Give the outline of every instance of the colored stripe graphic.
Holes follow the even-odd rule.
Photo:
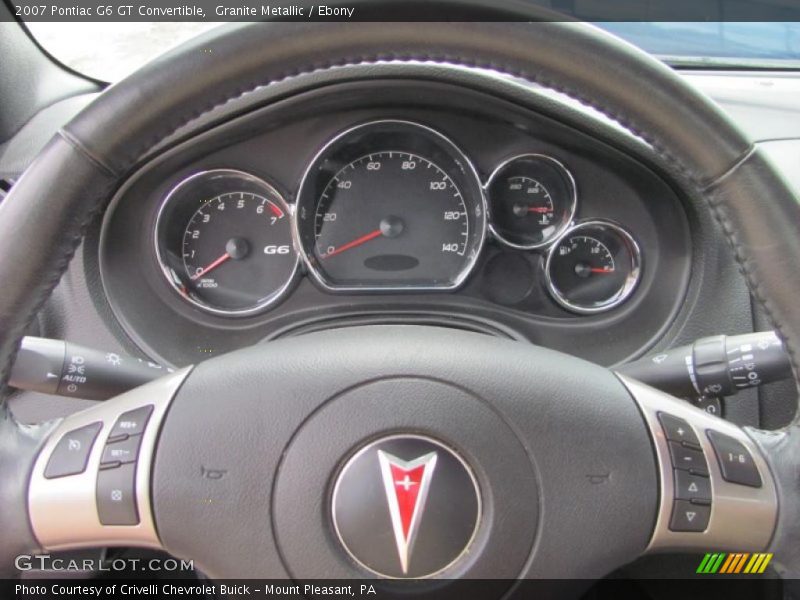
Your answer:
[[[717,573],[717,572],[726,556],[726,553],[718,553],[717,557],[714,562],[710,566],[709,573]]]
[[[749,561],[743,571],[743,573],[748,574],[752,572],[753,567],[759,560],[759,553],[754,553],[751,557]]]
[[[726,573],[730,572],[731,567],[738,559],[738,554],[732,553],[734,554],[729,554],[727,559],[719,572],[722,573]]]
[[[703,559],[697,569],[695,573],[707,573],[708,564],[710,561],[712,556],[716,556],[710,553],[706,553]]]
[[[707,553],[701,562],[696,572],[706,574],[712,574],[716,572],[726,555],[725,553]]]
[[[745,562],[749,556],[749,553],[743,553],[737,563],[736,566],[734,573],[740,573],[744,566]]]
[[[758,571],[753,571],[759,573],[764,573],[767,567],[773,556],[772,552],[761,555],[764,557],[763,560],[758,567]]]
[[[773,556],[773,553],[706,553],[701,562],[697,568],[696,573],[703,574],[759,574],[764,573]]]

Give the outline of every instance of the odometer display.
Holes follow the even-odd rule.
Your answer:
[[[297,215],[298,236],[311,272],[320,283],[329,289],[374,290],[408,288],[451,289],[460,284],[471,270],[484,239],[485,223],[484,201],[476,174],[465,157],[449,140],[427,128],[406,122],[383,121],[361,126],[338,137],[325,148],[308,171],[300,192]]]

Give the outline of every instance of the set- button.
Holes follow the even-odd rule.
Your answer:
[[[138,453],[141,440],[141,434],[130,436],[115,441],[107,442],[104,448],[101,460],[101,469],[114,467],[121,464],[132,463],[136,461],[138,457]]]

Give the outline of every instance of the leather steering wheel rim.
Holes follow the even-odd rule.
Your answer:
[[[523,23],[417,23],[283,23],[230,25],[169,53],[112,87],[57,133],[0,206],[0,277],[5,286],[0,299],[0,383],[4,397],[10,368],[23,333],[63,275],[88,223],[151,149],[211,109],[260,86],[323,69],[388,60],[443,62],[498,71],[549,87],[594,107],[645,140],[680,176],[679,184],[699,193],[722,226],[751,289],[786,345],[796,377],[800,375],[796,351],[800,344],[800,280],[786,275],[795,272],[800,258],[800,208],[791,191],[758,150],[716,106],[659,61],[589,25],[563,22]],[[9,541],[5,557],[37,546],[26,518],[26,488],[31,466],[14,458],[39,446],[49,427],[23,428],[14,422],[4,402],[0,406],[0,497],[4,502],[3,537]],[[776,455],[797,461],[800,418],[785,433],[760,440],[771,456],[778,486],[797,498],[797,478],[784,478]],[[788,548],[796,508],[781,513],[775,544]],[[183,72],[199,74],[173,85]],[[538,14],[519,12],[520,17],[534,19]],[[515,2],[509,10],[522,11]]]

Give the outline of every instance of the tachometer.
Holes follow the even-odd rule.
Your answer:
[[[457,287],[471,271],[484,241],[486,224],[485,203],[479,181],[473,168],[461,151],[444,136],[424,126],[402,121],[379,121],[356,127],[337,137],[324,148],[307,171],[299,193],[296,225],[300,248],[313,276],[326,288],[342,290],[450,289]]]
[[[184,299],[205,311],[226,316],[249,315],[265,309],[279,300],[288,289],[294,278],[298,264],[298,257],[292,242],[291,216],[287,204],[276,190],[264,181],[245,173],[229,170],[216,170],[200,173],[188,178],[173,189],[163,204],[157,220],[156,247],[162,270],[168,282]]]

